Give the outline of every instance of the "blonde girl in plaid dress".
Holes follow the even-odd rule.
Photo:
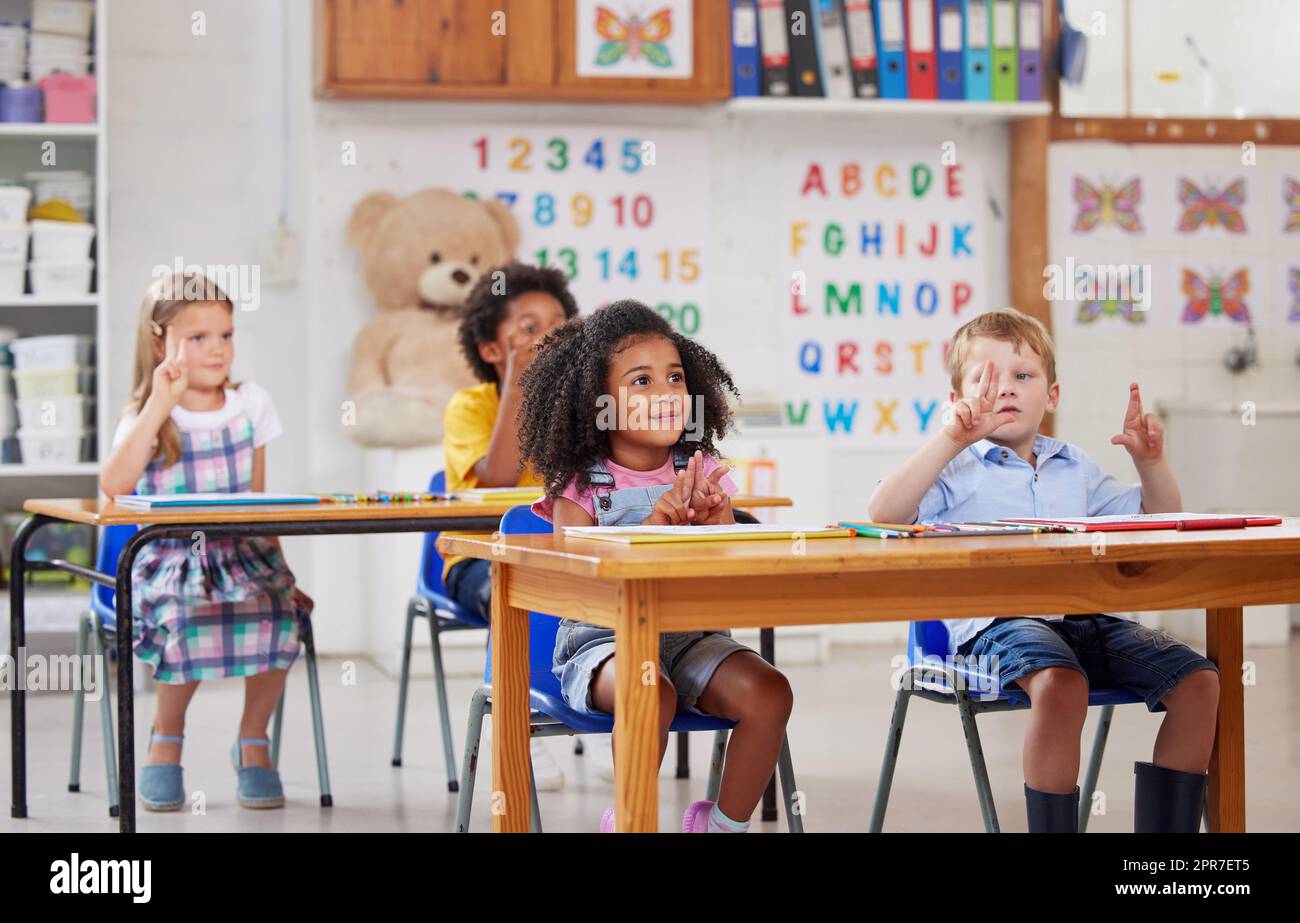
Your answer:
[[[177,810],[185,803],[180,760],[186,709],[201,680],[244,677],[245,701],[232,758],[236,766],[238,800],[246,808],[282,807],[284,789],[270,761],[267,726],[299,648],[299,628],[313,604],[298,588],[275,539],[250,537],[197,543],[187,539],[156,540],[146,545],[134,562],[134,646],[137,656],[150,665],[159,684],[157,710],[138,788],[142,806],[150,810]],[[157,279],[147,294],[140,315],[131,401],[117,426],[111,455],[101,468],[101,487],[106,495],[264,491],[266,444],[283,431],[268,393],[252,382],[236,386],[228,379],[233,359],[233,304],[223,291],[202,275],[189,273]]]

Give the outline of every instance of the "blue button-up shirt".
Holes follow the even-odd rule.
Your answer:
[[[917,522],[967,522],[1011,518],[1060,518],[1140,513],[1142,499],[1140,485],[1126,485],[1105,473],[1079,447],[1040,435],[1034,439],[1035,468],[1010,449],[984,439],[971,445],[949,463],[923,497],[918,508]],[[993,618],[945,620],[949,633],[950,653],[991,623]]]

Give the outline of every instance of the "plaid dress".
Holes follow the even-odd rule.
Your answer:
[[[309,615],[294,603],[295,580],[276,545],[261,537],[207,540],[197,535],[187,539],[159,539],[144,546],[133,565],[135,654],[153,667],[156,681],[173,684],[224,677],[256,675],[272,669],[288,669],[299,653],[299,621]],[[251,419],[242,412],[213,430],[182,430],[182,457],[170,467],[152,460],[137,485],[137,494],[247,491],[251,487],[254,453],[254,431]]]

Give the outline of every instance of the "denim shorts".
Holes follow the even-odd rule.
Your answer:
[[[1149,628],[1131,620],[1101,614],[1068,617],[1052,621],[1036,618],[1001,618],[961,645],[957,653],[975,657],[996,658],[999,681],[1004,688],[1024,675],[1050,667],[1067,667],[1083,673],[1091,686],[1128,689],[1142,696],[1150,712],[1165,710],[1160,703],[1164,696],[1190,674],[1199,670],[1218,670],[1214,663],[1161,630]]]
[[[729,632],[705,632],[664,633],[660,637],[660,668],[677,691],[679,708],[703,715],[696,705],[719,665],[732,654],[751,649],[732,639]],[[556,638],[552,671],[559,680],[566,703],[576,711],[586,714],[606,714],[594,708],[591,701],[592,679],[598,668],[615,653],[614,630],[566,619],[561,621]]]
[[[472,612],[476,612],[486,621],[490,621],[491,565],[489,561],[481,559],[465,559],[454,564],[447,574],[445,581],[447,595]]]

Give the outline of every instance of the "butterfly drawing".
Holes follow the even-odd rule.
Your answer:
[[[672,34],[672,8],[666,7],[643,19],[638,15],[632,14],[623,19],[606,7],[599,5],[596,9],[596,31],[603,40],[597,52],[595,63],[602,66],[612,66],[627,56],[629,61],[636,61],[643,57],[654,66],[666,68],[672,65],[671,55],[664,41]]]
[[[1292,301],[1289,313],[1288,320],[1292,322],[1300,322],[1300,268],[1292,267],[1290,270],[1290,278],[1289,285]]]
[[[1215,317],[1225,315],[1233,322],[1246,324],[1250,322],[1249,310],[1243,298],[1249,289],[1249,270],[1243,267],[1225,280],[1216,274],[1211,274],[1208,280],[1203,279],[1194,271],[1184,268],[1182,275],[1182,290],[1188,298],[1183,317],[1184,324],[1199,323],[1209,316]]]
[[[1288,220],[1283,231],[1290,232],[1300,231],[1300,182],[1290,177],[1284,179],[1284,199],[1289,209]]]
[[[1139,300],[1129,299],[1107,299],[1080,302],[1077,318],[1079,323],[1090,324],[1103,317],[1119,317],[1131,324],[1141,324],[1145,322],[1147,312],[1143,309]]]
[[[1081,177],[1075,176],[1073,186],[1073,198],[1079,209],[1072,228],[1078,232],[1087,232],[1099,227],[1117,226],[1125,232],[1140,232],[1142,228],[1136,207],[1141,198],[1141,178],[1136,176],[1118,188],[1102,182],[1100,190]]]
[[[1231,183],[1220,192],[1213,186],[1207,185],[1207,192],[1203,192],[1187,178],[1179,178],[1178,183],[1178,198],[1184,209],[1178,228],[1179,232],[1193,232],[1203,225],[1208,228],[1218,225],[1231,233],[1244,233],[1246,229],[1241,210],[1245,200],[1245,179],[1239,179]]]

